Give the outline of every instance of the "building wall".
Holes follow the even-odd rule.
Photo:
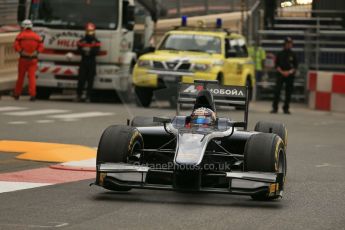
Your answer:
[[[12,25],[17,23],[17,14],[18,0],[0,0],[0,16],[1,14],[0,26],[7,25]]]

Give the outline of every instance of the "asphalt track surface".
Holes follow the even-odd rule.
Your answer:
[[[135,190],[124,193],[109,192],[99,187],[88,187],[93,179],[79,181],[5,193],[0,193],[0,229],[48,229],[52,228],[71,229],[247,229],[345,229],[345,153],[344,146],[345,114],[339,114],[311,111],[301,105],[292,105],[293,115],[269,114],[270,103],[258,102],[251,105],[249,128],[253,129],[255,122],[260,120],[283,121],[287,125],[289,132],[287,160],[288,160],[288,171],[286,189],[283,199],[270,202],[258,202],[244,196],[209,194],[189,194],[163,191]],[[156,104],[150,109],[141,109],[133,105],[109,104],[104,103],[92,104],[75,103],[69,100],[60,100],[28,102],[26,97],[18,102],[4,96],[0,101],[0,140],[15,140],[75,144],[96,147],[102,132],[107,126],[117,123],[125,123],[127,118],[136,115],[173,115],[174,111]],[[54,118],[49,115],[12,116],[1,112],[3,107],[21,107],[31,111],[51,109],[68,111],[73,114],[89,113],[91,111],[97,111],[109,115],[69,119]],[[15,154],[0,153],[0,174],[36,168],[47,167],[49,163],[15,160]],[[222,110],[220,114],[227,114],[235,119],[241,119],[241,112]]]

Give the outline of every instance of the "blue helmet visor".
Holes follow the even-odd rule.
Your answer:
[[[196,118],[194,121],[195,124],[209,124],[210,122],[210,118],[207,118],[204,117],[200,118]]]

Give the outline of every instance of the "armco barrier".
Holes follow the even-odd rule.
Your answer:
[[[15,52],[13,48],[13,43],[17,34],[18,33],[3,33],[5,34],[0,34],[0,92],[12,90],[14,86],[16,80],[17,72],[17,64],[18,56]]]
[[[328,111],[341,112],[345,112],[345,73],[330,72],[322,71],[310,71],[308,74],[308,83],[309,103],[309,107],[312,109]]]

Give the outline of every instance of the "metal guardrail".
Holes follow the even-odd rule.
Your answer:
[[[322,36],[329,36],[331,34],[333,36],[345,36],[345,31],[341,31],[335,30],[337,31],[332,30],[324,31],[320,30],[322,31],[319,31],[319,34]]]
[[[13,47],[13,43],[17,34],[18,33],[10,33],[6,34],[0,34],[0,70],[1,70],[5,68],[16,66],[18,56],[17,55]]]
[[[14,40],[17,34],[18,33],[3,33],[5,34],[0,34],[0,91],[8,91],[13,89],[16,80],[17,74],[17,64],[18,56],[15,52],[13,45]]]

